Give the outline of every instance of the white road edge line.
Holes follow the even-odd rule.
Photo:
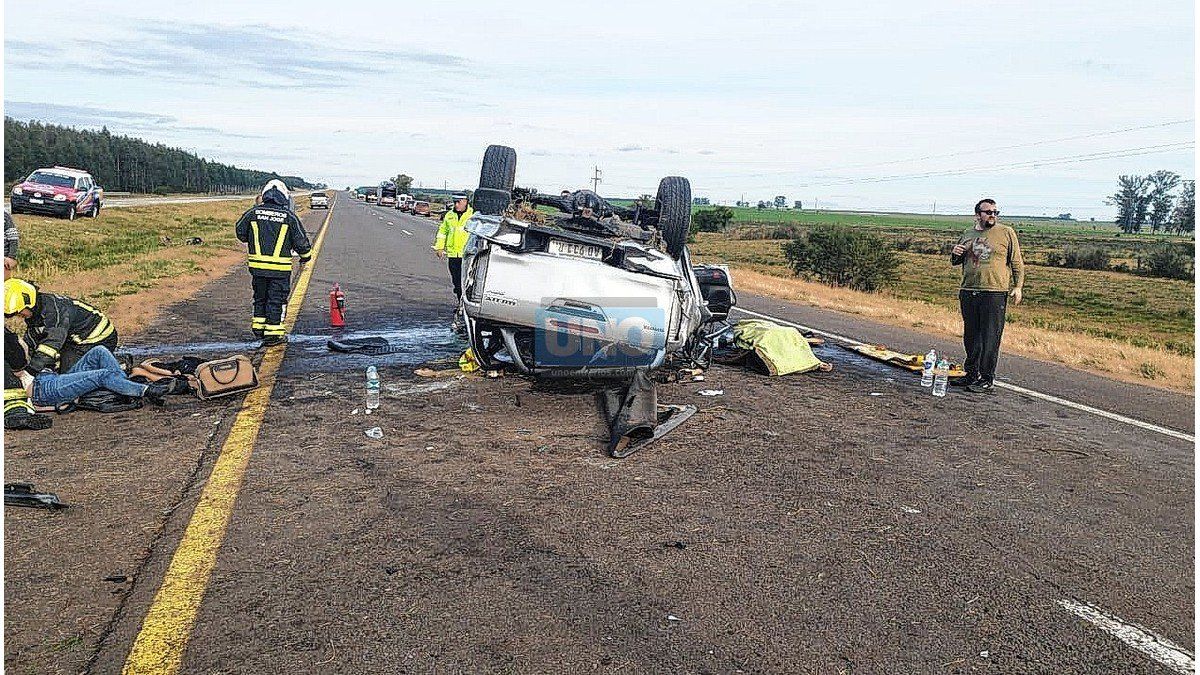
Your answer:
[[[1006,389],[1038,399],[1081,411],[1192,443],[1196,443],[1194,435],[1125,416],[1076,402],[1004,382],[997,381],[994,385],[998,388]],[[809,327],[779,318],[738,307],[732,309],[754,316],[796,327],[804,331],[809,331],[854,345],[863,345],[867,344],[859,340]]]
[[[1073,614],[1088,621],[1137,650],[1142,652],[1161,664],[1181,674],[1190,675],[1195,673],[1195,664],[1194,655],[1182,647],[1140,626],[1126,622],[1115,616],[1104,612],[1089,604],[1068,599],[1057,601],[1059,605]]]

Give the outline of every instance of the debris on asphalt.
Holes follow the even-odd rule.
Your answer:
[[[384,567],[385,574],[392,575],[399,571],[400,568],[397,566],[389,565]]]
[[[921,513],[921,510],[908,506],[902,506],[901,509],[903,512],[911,514],[917,514]]]
[[[980,657],[985,658],[989,658],[990,656],[990,651],[986,650],[984,650],[980,652]]]
[[[673,615],[668,614],[667,620],[673,622],[678,622],[682,621],[682,619]]]
[[[456,367],[451,369],[436,370],[426,367],[415,369],[413,374],[427,378],[441,378],[457,376],[463,372],[461,369]]]
[[[683,550],[687,548],[687,543],[682,541],[678,541],[671,542],[667,542],[662,545],[665,548],[674,548],[678,550]]]
[[[705,378],[706,379],[704,375],[694,375],[692,379],[692,381],[696,382],[705,381]]]
[[[119,583],[124,583],[130,580],[127,575],[120,574],[122,575],[114,575],[104,578],[104,582]]]
[[[704,389],[698,391],[697,394],[708,397],[721,396],[725,393],[722,389]]]
[[[881,396],[884,395],[880,392],[870,392],[869,395],[872,396]]]
[[[67,504],[61,502],[55,493],[39,493],[32,483],[5,483],[4,488],[4,506],[16,506],[55,509],[62,509],[67,508]]]
[[[366,436],[375,439],[381,439],[383,436],[382,428],[378,427],[372,427],[364,432]]]
[[[360,410],[361,409],[355,408],[350,414],[353,416],[359,414]]]

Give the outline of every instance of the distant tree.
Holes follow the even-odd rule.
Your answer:
[[[816,225],[805,235],[799,236],[783,245],[783,252],[795,274],[813,278],[833,286],[845,286],[857,290],[872,292],[895,283],[900,260],[895,251],[880,237],[872,233],[843,226]]]
[[[768,202],[761,200],[757,202],[757,208],[760,209],[765,209],[769,207],[770,205]]]
[[[786,208],[787,201],[786,196],[779,195],[774,197],[774,204],[775,208],[781,209]]]
[[[1172,171],[1160,170],[1148,176],[1150,206],[1149,221],[1152,232],[1156,233],[1161,229],[1165,229],[1170,218],[1175,197],[1171,192],[1180,184],[1180,176]]]
[[[1183,181],[1183,188],[1171,217],[1171,229],[1178,234],[1193,233],[1195,229],[1195,181]]]
[[[693,216],[692,230],[699,232],[719,232],[724,231],[732,220],[734,214],[732,210],[724,206],[718,206],[714,208],[696,211]]]
[[[794,209],[799,210],[803,209],[802,208],[802,201],[797,199],[794,203]]]
[[[394,179],[397,188],[398,194],[409,194],[413,180],[411,176],[402,173],[397,175]]]
[[[1116,222],[1119,228],[1126,233],[1139,232],[1146,219],[1149,203],[1149,182],[1147,177],[1134,175],[1122,175],[1118,177],[1119,185],[1119,190],[1106,199],[1106,203],[1116,206],[1118,210]]]

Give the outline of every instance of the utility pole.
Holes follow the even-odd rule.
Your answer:
[[[593,186],[593,191],[598,193],[598,183],[602,181],[602,171],[597,167],[599,166],[594,166],[594,174],[592,178]]]
[[[932,210],[933,215],[936,215],[937,211],[936,210],[937,203],[936,205],[936,200],[934,200]]]

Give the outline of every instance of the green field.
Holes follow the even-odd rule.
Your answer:
[[[1043,265],[1048,254],[1070,245],[1102,246],[1110,253],[1113,266],[1123,262],[1132,269],[1148,248],[1165,239],[1189,246],[1192,239],[1157,235],[1120,235],[1112,226],[1093,232],[1082,224],[1045,219],[1009,222],[1019,232],[1027,266],[1024,304],[1010,307],[1009,321],[1064,332],[1077,332],[1146,347],[1160,347],[1181,355],[1194,356],[1194,282],[1144,277],[1125,272],[1077,270]],[[971,224],[967,216],[878,215],[826,212],[735,209],[735,220],[728,233],[699,233],[691,249],[701,261],[725,261],[779,276],[791,277],[781,246],[787,239],[817,223],[869,228],[902,251],[898,284],[886,292],[900,298],[921,300],[956,310],[958,271],[949,265],[947,251],[956,241],[957,233]]]

